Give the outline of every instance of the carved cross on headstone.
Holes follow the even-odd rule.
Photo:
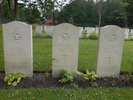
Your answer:
[[[67,57],[68,55],[66,49],[65,47],[65,54],[64,52],[62,56],[64,56],[64,61],[66,65],[67,62]]]
[[[109,64],[111,64],[111,60],[114,58],[110,55],[109,56]]]

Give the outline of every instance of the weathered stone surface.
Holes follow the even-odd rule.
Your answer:
[[[79,35],[79,28],[70,24],[66,23],[61,24],[56,26],[54,26],[53,35],[53,41],[52,41],[53,43],[52,54],[53,52],[52,56],[53,60],[52,65],[53,63],[52,68],[52,75],[53,77],[57,77],[62,69],[64,69],[70,72],[75,76],[76,76],[77,69],[78,65],[78,51]]]
[[[30,25],[28,25],[22,22],[16,21],[11,22],[6,24],[3,24],[3,31],[4,47],[4,55],[5,67],[5,71],[6,75],[7,75],[14,72],[20,72],[24,73],[25,76],[30,77],[33,75],[33,61],[32,57],[33,59],[32,48],[32,26]]]
[[[97,72],[98,76],[104,77],[109,76],[114,76],[118,77],[119,76],[121,63],[122,55],[124,40],[124,29],[121,28],[117,26],[111,25],[107,25],[109,26],[106,26],[102,28],[101,27],[101,31],[99,41],[98,55],[97,62]]]

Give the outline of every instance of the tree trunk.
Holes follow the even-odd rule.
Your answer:
[[[14,16],[13,17],[15,21],[17,18],[18,6],[18,0],[14,0]]]
[[[12,20],[16,20],[17,16],[18,6],[18,0],[7,0],[10,13],[11,17]]]
[[[12,11],[11,4],[11,0],[7,0],[9,9],[10,15],[12,20]]]
[[[125,27],[128,27],[127,19],[126,14],[124,17]]]

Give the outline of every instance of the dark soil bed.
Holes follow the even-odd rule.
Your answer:
[[[22,81],[15,87],[20,88],[28,88],[32,87],[35,88],[39,88],[56,87],[66,87],[64,88],[79,87],[83,88],[90,87],[133,87],[133,75],[126,74],[122,74],[118,77],[120,78],[110,78],[112,77],[104,78],[100,78],[95,81],[91,81],[85,80],[79,77],[75,78],[73,82],[72,83],[68,83],[62,84],[58,82],[59,78],[53,78],[51,73],[36,72],[36,74],[35,72],[32,78],[26,78],[22,79]],[[5,76],[4,72],[0,72],[0,88],[9,88],[12,86],[6,85],[8,84],[4,82],[4,78]]]

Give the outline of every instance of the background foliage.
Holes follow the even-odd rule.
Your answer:
[[[97,26],[99,21],[98,16],[99,13],[101,13],[102,19],[101,26],[112,24],[117,25],[123,27],[133,27],[132,22],[133,24],[133,4],[132,0],[101,0],[101,2],[95,2],[92,0],[70,0],[69,3],[65,3],[69,0],[62,0],[62,2],[60,2],[57,0],[34,0],[36,1],[28,0],[3,0],[0,4],[0,8],[1,22],[7,22],[13,20],[19,20],[24,21],[30,23],[40,23],[40,24],[46,19],[53,19],[56,25],[57,24],[65,22],[71,23],[78,26]],[[98,12],[100,8],[100,10],[102,11]]]

